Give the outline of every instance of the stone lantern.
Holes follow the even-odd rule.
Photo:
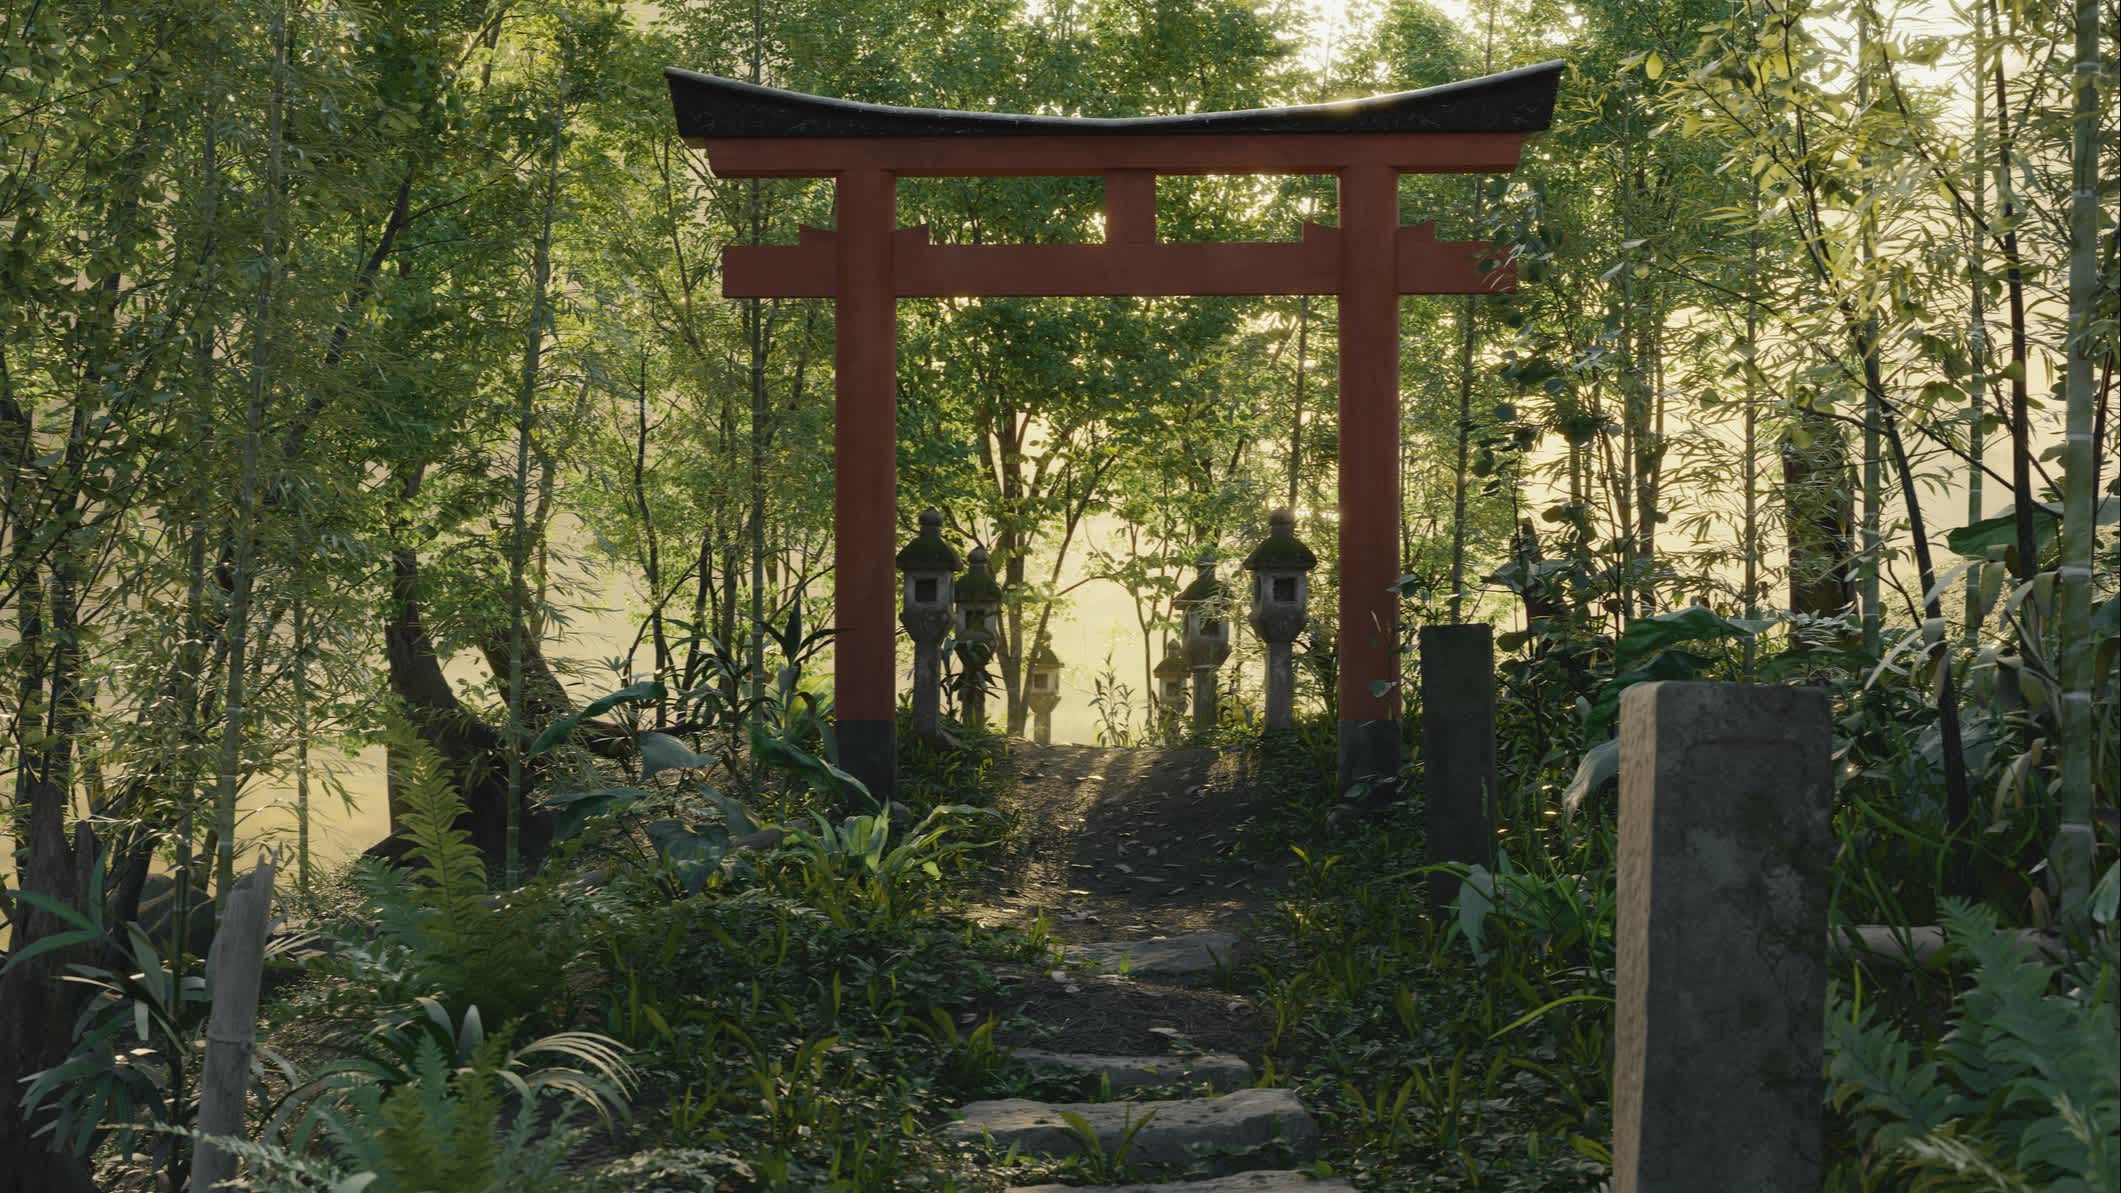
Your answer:
[[[1288,728],[1293,724],[1294,672],[1291,645],[1306,624],[1308,600],[1308,573],[1317,565],[1316,555],[1294,535],[1294,515],[1284,508],[1269,515],[1269,535],[1245,560],[1243,566],[1253,573],[1252,604],[1249,622],[1266,646],[1265,724],[1269,729]]]
[[[1171,717],[1175,718],[1185,713],[1187,702],[1187,680],[1189,671],[1179,643],[1174,639],[1167,639],[1165,654],[1153,670],[1156,685],[1155,702]]]
[[[915,645],[912,701],[915,731],[933,740],[940,735],[941,644],[953,626],[955,575],[960,565],[957,553],[941,539],[942,516],[932,507],[919,515],[919,534],[896,555],[896,565],[903,575],[901,623]]]
[[[1212,551],[1204,550],[1196,562],[1198,576],[1174,601],[1174,607],[1182,613],[1184,653],[1192,678],[1192,707],[1194,732],[1205,735],[1214,728],[1218,694],[1215,673],[1231,652],[1227,607],[1229,603],[1229,587],[1216,577],[1216,561]]]
[[[1052,648],[1049,641],[1042,637],[1038,648],[1030,661],[1028,703],[1034,714],[1034,742],[1040,745],[1050,745],[1052,714],[1060,700],[1060,680],[1062,664]]]
[[[1002,592],[989,572],[987,551],[982,547],[974,547],[967,555],[967,571],[956,580],[954,598],[957,616],[956,649],[962,669],[962,700],[964,720],[969,728],[984,725],[987,665],[999,641]]]

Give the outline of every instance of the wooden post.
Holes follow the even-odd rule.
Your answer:
[[[1397,171],[1381,164],[1343,167],[1338,174],[1341,253],[1338,328],[1339,364],[1339,786],[1343,792],[1370,776],[1396,777],[1400,758],[1400,702],[1397,628],[1398,530],[1400,510],[1399,341],[1396,251],[1399,220]],[[1377,684],[1389,685],[1382,695],[1372,690]]]
[[[247,1133],[244,1113],[253,1060],[264,948],[270,917],[274,867],[268,859],[231,888],[208,957],[206,979],[211,999],[206,1055],[202,1071],[197,1129],[208,1136],[236,1137]],[[189,1188],[195,1193],[202,1193],[235,1178],[235,1156],[204,1140],[196,1146]]]
[[[1832,841],[1829,829],[1831,721],[1826,695],[1818,689],[1699,683],[1652,683],[1629,688],[1622,695],[1613,1174],[1614,1193],[1773,1193],[1818,1189],[1822,1180],[1826,918]]]
[[[895,631],[896,435],[895,424],[896,334],[893,241],[895,229],[895,176],[887,170],[863,168],[844,171],[836,179],[835,402],[835,574],[836,620],[834,705],[842,767],[865,783],[878,801],[895,794]]]
[[[1453,862],[1493,868],[1498,804],[1495,723],[1495,687],[1492,628],[1485,624],[1424,626],[1419,633],[1420,684],[1422,696],[1422,784],[1426,813],[1426,854],[1428,863]],[[1461,881],[1451,873],[1431,872],[1429,885],[1431,909],[1443,909],[1457,895]]]

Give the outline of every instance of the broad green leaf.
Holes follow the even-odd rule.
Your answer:
[[[648,681],[628,686],[590,703],[577,713],[552,724],[536,738],[529,752],[534,756],[551,748],[572,734],[584,720],[591,719],[620,706],[658,702],[666,697],[666,688],[658,681]]]
[[[657,732],[646,732],[640,736],[640,751],[642,767],[641,779],[646,780],[666,770],[691,770],[713,765],[717,760],[710,755],[695,753],[675,737]]]
[[[1565,809],[1573,813],[1588,795],[1618,774],[1620,759],[1620,743],[1617,737],[1596,745],[1586,752],[1562,796]]]
[[[1945,539],[1948,549],[1960,556],[1984,560],[1991,545],[2016,552],[2016,530],[2015,507],[1997,515],[1947,532]],[[2056,538],[2060,519],[2043,507],[2035,507],[2034,526],[2036,551],[2044,553]]]
[[[1633,670],[1658,652],[1679,644],[1753,635],[1767,628],[1771,623],[1756,619],[1733,619],[1721,617],[1706,607],[1695,606],[1635,621],[1616,643],[1614,665],[1615,673]]]

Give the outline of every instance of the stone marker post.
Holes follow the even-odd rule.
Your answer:
[[[1828,889],[1831,721],[1826,695],[1818,689],[1670,682],[1637,685],[1622,695],[1613,1176],[1614,1193],[1789,1193],[1819,1189],[1823,1173],[1823,1042]]]
[[[1426,809],[1426,861],[1479,865],[1493,871],[1499,800],[1495,732],[1495,679],[1492,628],[1485,624],[1425,626],[1419,632],[1420,691],[1423,713],[1423,786]],[[1432,911],[1446,908],[1461,886],[1458,876],[1444,872],[1430,872],[1429,897]]]
[[[895,562],[904,575],[901,622],[914,645],[912,703],[915,731],[931,741],[940,739],[941,643],[952,627],[955,577],[959,562],[956,552],[941,539],[942,515],[932,508],[919,514],[919,535],[899,551]]]
[[[1308,574],[1317,564],[1316,555],[1294,536],[1294,515],[1287,509],[1274,510],[1269,516],[1270,534],[1242,564],[1254,574],[1250,623],[1265,645],[1265,725],[1269,730],[1292,727],[1295,676],[1291,644],[1307,622]]]
[[[251,1077],[265,941],[269,925],[274,864],[265,860],[250,874],[237,881],[225,899],[222,919],[209,952],[205,975],[211,999],[196,1124],[202,1134],[235,1138],[246,1135],[244,1108]],[[235,1178],[237,1157],[217,1146],[202,1141],[195,1148],[190,1188],[196,1193],[214,1188]]]

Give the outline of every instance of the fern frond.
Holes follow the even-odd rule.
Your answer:
[[[421,864],[421,875],[447,899],[466,898],[476,899],[485,893],[487,878],[483,859],[470,840],[470,834],[455,825],[467,809],[454,788],[440,754],[410,731],[393,730],[391,745],[403,810],[400,833],[409,844],[408,856]]]

